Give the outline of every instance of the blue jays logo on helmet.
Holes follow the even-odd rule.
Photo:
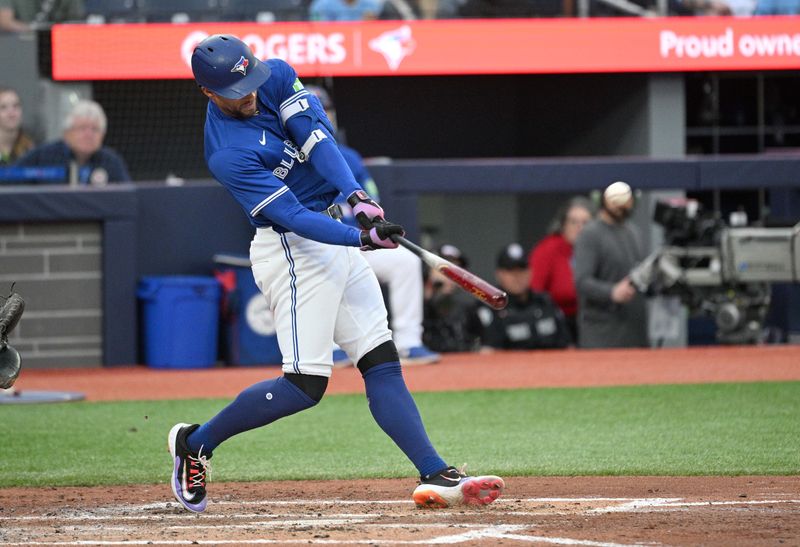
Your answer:
[[[254,55],[249,46],[233,35],[218,35],[210,36],[199,42],[193,51],[191,59],[191,66],[196,82],[201,86],[225,98],[232,99],[239,99],[255,91],[259,87],[266,82],[270,75],[270,69],[267,63],[259,61]]]
[[[231,70],[231,72],[238,72],[245,76],[246,76],[247,66],[248,68],[249,63],[248,59],[243,56],[241,56],[238,62],[234,66]]]

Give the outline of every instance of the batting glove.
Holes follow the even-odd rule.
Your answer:
[[[357,190],[351,194],[347,199],[348,204],[352,207],[353,213],[356,218],[363,228],[368,229],[374,227],[374,219],[379,218],[384,219],[384,210],[362,190]]]
[[[361,232],[361,250],[365,251],[386,248],[392,249],[398,247],[398,243],[393,240],[391,236],[403,236],[405,233],[402,226],[387,221],[383,221],[370,229]]]

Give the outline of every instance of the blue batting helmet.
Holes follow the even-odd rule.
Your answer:
[[[223,97],[230,99],[239,99],[253,92],[270,77],[270,69],[266,64],[258,60],[247,45],[235,36],[218,34],[207,37],[196,46],[191,57],[191,65],[195,80],[200,86],[204,87]]]

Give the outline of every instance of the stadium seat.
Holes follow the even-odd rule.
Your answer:
[[[138,0],[142,14],[147,22],[171,22],[176,23],[192,21],[216,21],[220,18],[219,0]]]
[[[299,21],[306,20],[308,15],[308,3],[303,0],[221,0],[222,18],[227,21],[258,21],[267,22],[271,20],[280,21]]]
[[[93,23],[137,22],[141,21],[141,17],[137,0],[85,0],[85,10],[87,22]]]

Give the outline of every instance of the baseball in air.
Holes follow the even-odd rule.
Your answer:
[[[627,183],[621,181],[617,181],[608,186],[605,190],[603,195],[606,204],[610,206],[614,206],[618,207],[623,206],[631,200],[632,196],[632,191],[630,187]]]

